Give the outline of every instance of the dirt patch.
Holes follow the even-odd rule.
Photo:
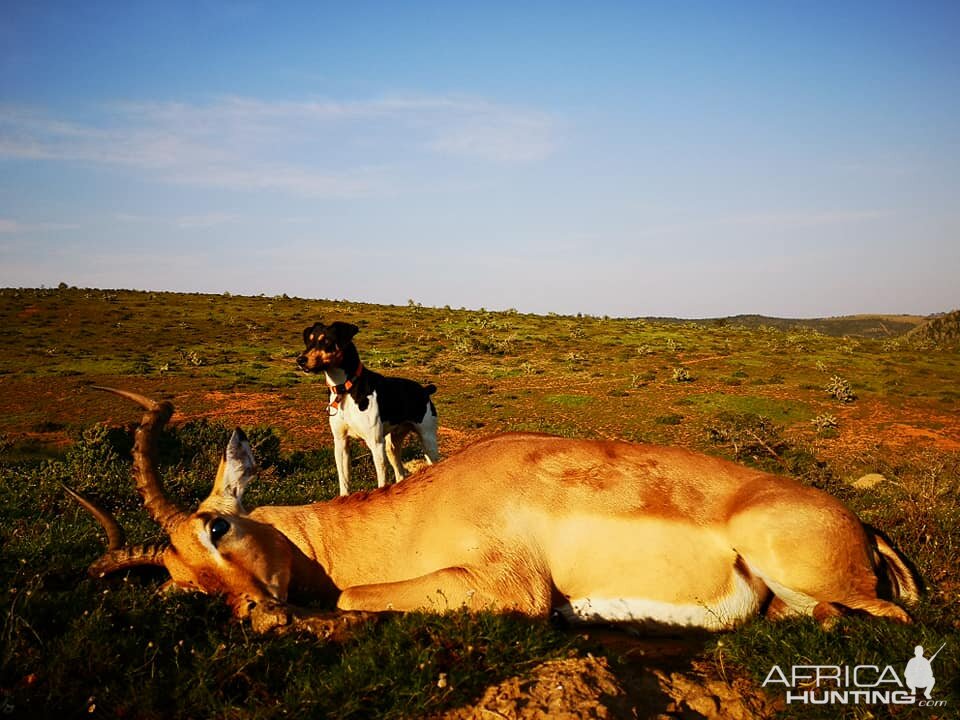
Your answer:
[[[684,366],[702,363],[720,359],[727,359],[733,357],[732,355],[728,354],[717,355],[680,361],[680,365]]]
[[[900,440],[905,444],[911,444],[915,442],[928,443],[939,449],[948,450],[960,450],[960,441],[954,439],[938,432],[901,423],[895,423],[889,428],[896,433],[896,438]]]
[[[630,717],[630,705],[625,691],[604,658],[587,657],[551,661],[538,666],[529,676],[510,678],[488,689],[476,704],[450,711],[440,716],[437,720],[467,720],[473,718],[516,718],[570,720],[582,718],[611,718]]]
[[[479,434],[466,432],[452,427],[446,427],[441,425],[437,430],[444,453],[448,455],[453,453],[464,447],[472,442],[480,436]]]
[[[837,411],[840,421],[840,437],[834,442],[835,448],[851,454],[884,445],[889,448],[904,449],[914,446],[927,446],[946,451],[960,450],[960,417],[935,411],[929,407],[915,408],[907,406],[895,407],[877,402],[858,402]]]
[[[475,704],[453,710],[439,716],[434,720],[460,720],[498,718],[537,720],[572,720],[584,718],[604,719],[670,717],[721,719],[772,718],[781,707],[746,679],[728,681],[718,677],[704,663],[684,672],[638,667],[616,672],[607,659],[589,656],[547,662],[535,668],[528,676],[511,678],[489,688]]]

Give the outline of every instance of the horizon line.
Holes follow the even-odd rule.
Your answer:
[[[657,321],[707,322],[752,317],[783,321],[830,320],[857,318],[867,319],[898,318],[914,318],[931,319],[960,310],[960,306],[925,314],[917,313],[873,311],[846,314],[800,317],[769,315],[762,312],[743,312],[730,315],[699,316],[641,315],[616,315],[581,312],[574,313],[521,311],[515,308],[499,309],[489,309],[484,306],[477,308],[444,306],[424,304],[411,299],[406,303],[387,303],[345,298],[304,297],[282,293],[269,293],[249,294],[227,291],[195,291],[94,287],[80,287],[62,282],[55,286],[46,287],[6,286],[0,287],[0,295],[5,295],[8,291],[25,292],[95,291],[102,292],[121,292],[151,294],[188,295],[233,298],[339,303],[395,308],[404,308],[515,315],[585,319],[634,321],[638,320]]]

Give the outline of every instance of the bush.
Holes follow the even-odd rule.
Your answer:
[[[831,437],[835,436],[839,425],[837,420],[833,415],[827,414],[821,414],[812,419],[811,423],[814,427],[815,431],[820,435]]]
[[[839,376],[834,375],[824,390],[833,397],[843,403],[853,402],[857,397],[848,380],[844,379]]]
[[[160,437],[160,458],[163,463],[200,471],[215,470],[234,429],[222,423],[202,419],[188,422],[175,429],[165,431]],[[261,470],[271,467],[280,461],[281,440],[273,428],[258,426],[245,431]]]
[[[835,479],[825,463],[817,458],[807,449],[791,444],[784,438],[782,429],[769,418],[759,414],[724,412],[719,414],[707,431],[711,441],[732,451],[734,459],[744,461],[769,472],[794,475],[807,482],[822,487],[829,485],[832,492],[843,488]]]

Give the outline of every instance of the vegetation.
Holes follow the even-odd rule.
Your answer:
[[[819,435],[835,437],[839,426],[836,417],[828,413],[818,415],[810,421]]]
[[[86,430],[62,460],[6,464],[0,473],[0,514],[4,521],[0,568],[9,591],[0,600],[4,620],[0,678],[4,704],[22,716],[45,716],[54,707],[57,714],[151,717],[282,717],[292,712],[321,717],[421,717],[444,706],[470,701],[492,681],[523,672],[530,659],[562,656],[572,648],[573,639],[548,625],[514,617],[452,611],[447,614],[395,616],[364,628],[346,643],[323,642],[307,636],[259,637],[232,621],[226,605],[217,598],[182,594],[158,594],[157,577],[142,574],[103,582],[85,577],[84,566],[104,550],[98,529],[61,491],[60,481],[67,481],[116,508],[121,522],[145,538],[161,540],[143,514],[129,478],[130,466],[119,454],[129,438],[96,425]],[[167,485],[178,495],[197,501],[209,491],[213,466],[230,432],[226,426],[199,421],[165,434],[163,445]],[[271,488],[260,493],[280,502],[306,502],[311,468],[324,459],[300,453],[294,461],[271,462],[264,474]],[[273,434],[261,431],[250,439],[270,462]]]
[[[960,310],[955,310],[940,316],[932,318],[919,325],[908,333],[905,339],[913,346],[920,349],[937,348],[960,348]]]
[[[170,492],[190,504],[207,494],[223,444],[233,425],[248,429],[265,471],[247,493],[247,504],[300,503],[333,496],[337,492],[322,382],[295,371],[302,328],[317,320],[347,319],[363,328],[357,340],[365,364],[379,371],[436,383],[444,454],[486,433],[515,429],[682,445],[795,477],[840,496],[866,521],[884,530],[917,566],[929,588],[909,628],[850,616],[827,633],[807,620],[754,623],[701,644],[699,659],[722,677],[748,677],[758,688],[772,665],[805,659],[818,663],[905,663],[915,645],[947,646],[936,661],[937,696],[958,707],[960,572],[960,421],[957,416],[960,357],[950,344],[915,343],[902,334],[921,319],[878,319],[888,333],[857,332],[858,323],[804,321],[791,324],[614,319],[364,304],[291,298],[193,295],[65,288],[0,290],[0,475],[0,638],[0,710],[17,716],[216,717],[420,717],[476,699],[489,683],[529,671],[545,658],[586,654],[588,646],[574,633],[516,618],[465,614],[395,617],[368,627],[347,643],[335,644],[301,636],[261,637],[233,621],[218,598],[157,594],[160,578],[142,573],[105,582],[87,579],[84,567],[104,550],[96,524],[63,495],[63,480],[114,509],[134,543],[159,540],[129,480],[130,427],[139,413],[115,398],[88,390],[94,384],[120,386],[175,402],[174,428],[164,436],[161,460]],[[372,464],[363,447],[353,447],[358,487],[374,485]],[[833,377],[856,389],[856,403],[823,391]],[[610,654],[617,669],[630,664],[620,644],[602,651],[591,642],[588,650]],[[865,473],[880,473],[889,481],[861,490],[850,483]],[[869,707],[873,716],[913,717],[904,708]],[[696,382],[674,382],[674,370],[689,368]],[[866,717],[865,709],[853,707],[847,717]],[[792,707],[786,716],[811,717]]]
[[[828,384],[826,388],[827,393],[843,403],[853,402],[857,397],[849,381],[838,376],[833,376]]]

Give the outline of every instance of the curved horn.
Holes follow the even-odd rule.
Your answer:
[[[95,389],[106,391],[131,400],[147,410],[136,432],[133,454],[133,473],[138,491],[150,516],[168,533],[187,517],[187,513],[167,497],[163,489],[157,469],[157,441],[162,428],[173,413],[173,406],[169,401],[156,402],[136,393],[100,386],[91,386]]]
[[[164,566],[162,556],[166,547],[162,545],[149,544],[133,546],[125,546],[125,536],[122,528],[112,514],[92,501],[81,495],[65,484],[61,483],[65,491],[97,520],[105,530],[108,537],[108,551],[88,566],[89,577],[98,578],[114,572],[144,565],[157,566]]]
[[[125,533],[113,515],[101,507],[77,492],[61,481],[61,486],[72,498],[89,512],[100,524],[106,532],[108,540],[108,551],[115,551],[125,546]]]
[[[166,545],[145,544],[143,545],[129,546],[109,551],[88,566],[88,575],[93,578],[100,578],[115,572],[135,567],[152,566],[164,567],[163,554],[166,549]]]

